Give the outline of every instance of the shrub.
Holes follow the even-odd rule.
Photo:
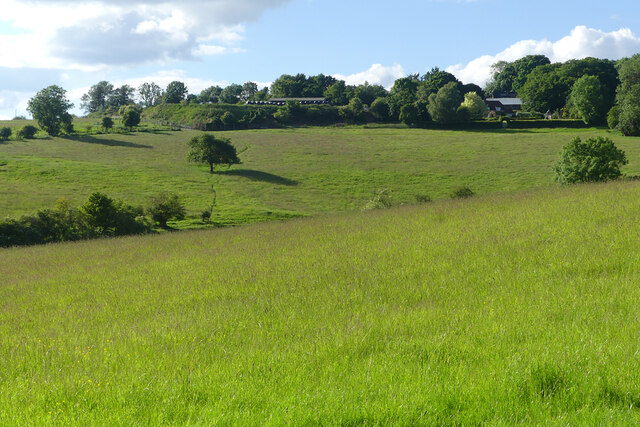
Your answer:
[[[382,189],[377,192],[372,199],[368,201],[363,210],[370,210],[377,209],[388,208],[392,206],[392,199],[388,189]]]
[[[152,199],[151,204],[147,211],[154,221],[156,221],[160,227],[167,228],[167,220],[180,220],[184,219],[186,211],[184,206],[179,199],[177,195],[166,192],[165,191]]]
[[[611,139],[603,137],[590,138],[583,142],[579,137],[575,137],[563,148],[560,159],[554,169],[556,173],[556,180],[562,183],[571,183],[605,181],[619,178],[621,174],[620,167],[628,163],[625,153],[616,147]]]
[[[111,117],[106,117],[106,116],[102,118],[101,124],[104,130],[107,132],[111,129],[113,128],[114,122]]]
[[[93,192],[90,196],[85,204],[81,206],[80,211],[85,217],[89,225],[94,229],[96,234],[102,236],[138,234],[148,231],[148,226],[142,218],[144,212],[142,208],[130,206],[119,200],[114,200],[104,194],[97,192]]]
[[[38,130],[35,126],[31,125],[26,125],[19,129],[16,135],[17,139],[33,139]]]
[[[127,107],[124,112],[122,116],[122,125],[129,128],[130,132],[136,126],[140,123],[141,119],[140,112],[135,108]]]
[[[202,222],[207,223],[209,224],[212,213],[213,212],[209,209],[205,209],[207,210],[202,211],[201,216]]]
[[[449,196],[453,199],[459,199],[468,198],[474,196],[475,194],[468,186],[464,185],[455,189]]]
[[[11,219],[0,222],[0,247],[23,245],[28,245],[84,239],[101,236],[139,234],[149,231],[150,227],[142,216],[142,209],[127,205],[120,201],[115,201],[100,193],[94,193],[80,209],[71,208],[66,200],[59,200],[53,209],[44,209],[31,216],[24,216],[18,220]]]
[[[8,139],[11,135],[12,133],[12,129],[9,127],[4,127],[0,128],[0,139],[4,139],[4,140]]]

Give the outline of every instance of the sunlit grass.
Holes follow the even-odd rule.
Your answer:
[[[416,204],[417,197],[446,198],[456,188],[465,184],[478,194],[513,191],[554,185],[552,167],[556,163],[562,146],[576,135],[588,137],[606,134],[602,129],[473,132],[423,130],[419,129],[346,127],[342,128],[310,128],[224,132],[242,152],[243,164],[211,176],[205,167],[186,162],[187,141],[197,133],[189,131],[175,132],[162,131],[127,134],[80,135],[72,138],[41,139],[0,143],[0,218],[30,214],[43,207],[52,207],[60,197],[68,198],[74,206],[80,204],[95,190],[134,204],[147,205],[152,196],[162,191],[178,193],[186,204],[190,219],[174,226],[181,228],[203,227],[198,215],[212,203],[212,184],[218,196],[212,219],[215,224],[235,224],[360,209],[380,190],[388,190],[394,204]],[[637,139],[611,136],[626,152],[631,164],[624,171],[631,174],[640,174],[640,146]]]
[[[437,201],[427,205],[225,229],[0,250],[0,425],[236,424],[241,425],[290,424],[510,424],[567,425],[637,424],[640,418],[640,357],[638,302],[640,298],[640,184],[631,182],[536,190],[521,194],[491,195],[464,201]]]

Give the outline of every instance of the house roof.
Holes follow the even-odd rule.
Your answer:
[[[271,98],[270,101],[278,102],[295,101],[325,101],[325,98],[321,97],[300,97],[296,98]]]
[[[499,102],[503,105],[505,106],[510,105],[522,105],[522,100],[519,98],[487,98],[486,101],[489,102]]]

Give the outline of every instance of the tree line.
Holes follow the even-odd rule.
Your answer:
[[[233,118],[228,114],[226,125],[213,124],[213,130],[230,128],[240,120],[264,123],[272,119],[285,125],[307,121],[311,123],[337,119],[355,123],[367,118],[379,121],[400,121],[413,126],[428,122],[448,124],[487,118],[488,110],[483,99],[504,92],[522,98],[524,111],[551,118],[566,119],[579,119],[590,125],[608,124],[628,135],[640,135],[640,54],[617,61],[589,58],[553,63],[544,55],[530,55],[512,62],[499,62],[493,65],[491,79],[485,88],[472,84],[464,84],[452,74],[437,67],[422,75],[418,73],[397,79],[389,90],[378,84],[347,85],[345,81],[322,74],[312,76],[283,74],[268,87],[259,89],[257,83],[232,84],[226,87],[212,86],[196,94],[190,94],[184,82],[172,81],[164,89],[153,82],[145,82],[135,89],[127,85],[116,87],[104,80],[93,86],[83,95],[81,107],[88,113],[112,114],[123,113],[123,108],[137,111],[162,104],[217,104],[221,105],[242,104],[248,101],[266,101],[273,98],[323,97],[339,110],[303,109],[288,105],[274,113],[252,113],[251,117]],[[56,86],[50,86],[30,100],[28,109],[46,132],[52,135],[72,129],[71,116],[68,112],[72,105],[66,98],[64,90]],[[314,120],[314,116],[322,116],[322,120]],[[309,112],[307,118],[301,111]],[[224,122],[222,113],[218,119]]]

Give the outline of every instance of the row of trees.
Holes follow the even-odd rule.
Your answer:
[[[341,112],[347,119],[352,118],[355,122],[362,111],[367,111],[378,120],[398,120],[411,124],[429,121],[448,123],[486,117],[486,109],[479,100],[498,92],[516,93],[523,99],[525,111],[545,113],[561,118],[578,118],[589,124],[604,123],[608,118],[611,125],[618,127],[626,134],[640,133],[640,112],[636,111],[640,94],[637,78],[640,73],[640,55],[614,62],[606,59],[587,58],[552,64],[544,55],[531,55],[512,62],[500,62],[494,65],[492,79],[484,89],[474,84],[464,84],[451,73],[435,68],[423,75],[414,74],[396,80],[390,90],[366,82],[360,85],[348,85],[342,80],[322,74],[308,77],[304,74],[282,75],[269,87],[259,90],[256,83],[232,84],[224,88],[212,86],[197,95],[188,93],[188,89],[183,82],[173,81],[164,90],[154,83],[143,83],[137,90],[139,107],[148,107],[164,103],[213,103],[232,104],[253,100],[267,100],[271,98],[324,97],[331,105],[346,107]],[[29,102],[29,110],[33,115],[42,118],[42,126],[51,136],[71,127],[70,104],[59,86],[50,86]],[[82,107],[88,112],[116,112],[124,106],[135,104],[135,90],[127,84],[117,88],[103,80],[92,87],[82,98]],[[290,106],[277,113],[284,117],[274,118],[284,123],[291,122],[286,116],[293,116]]]

